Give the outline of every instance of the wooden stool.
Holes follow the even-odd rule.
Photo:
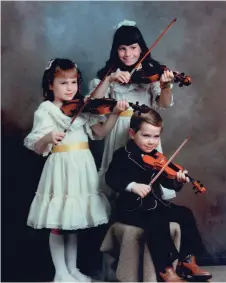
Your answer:
[[[157,280],[154,265],[147,245],[144,240],[143,229],[133,226],[127,225],[117,222],[116,221],[108,230],[100,249],[104,253],[103,260],[103,273],[106,281],[137,282],[141,281],[146,282],[156,282]],[[180,247],[181,234],[179,225],[171,221],[170,226],[171,235],[178,251],[179,251]],[[175,267],[176,262],[175,260],[174,265]]]

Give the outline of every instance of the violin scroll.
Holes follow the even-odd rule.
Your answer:
[[[189,76],[185,76],[185,73],[179,73],[181,74],[174,72],[173,71],[174,77],[174,82],[176,83],[180,82],[179,85],[179,87],[185,86],[189,86],[191,83],[191,77]]]
[[[189,76],[185,76],[185,72],[179,73],[175,71],[173,71],[174,77],[174,83],[179,83],[179,87],[186,86],[192,85],[191,84],[191,77]],[[167,66],[163,65],[160,67],[162,67],[162,71],[169,70],[170,70]]]
[[[195,194],[202,193],[206,192],[206,188],[202,185],[204,184],[201,184],[199,180],[198,181],[191,178],[190,179],[191,181],[194,186],[193,185],[193,190],[195,190]]]
[[[137,111],[139,116],[143,113],[147,113],[149,112],[151,108],[144,104],[140,105],[139,104],[138,100],[136,103],[137,104],[131,103],[128,104],[133,108],[134,112]]]

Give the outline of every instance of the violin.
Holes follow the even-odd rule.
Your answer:
[[[84,107],[82,111],[83,112],[87,113],[88,112],[92,114],[104,115],[112,112],[117,103],[117,100],[109,98],[102,98],[100,99],[91,99]],[[73,117],[77,112],[84,104],[84,99],[75,99],[64,103],[61,109],[64,114],[70,117]],[[135,104],[131,102],[129,102],[130,107],[132,107],[134,111],[138,111],[138,114],[145,113],[149,112],[151,108],[145,105],[146,104],[139,105],[139,104],[138,100]]]
[[[154,170],[158,170],[162,169],[165,164],[167,163],[168,159],[161,153],[156,150],[154,150],[150,155],[144,154],[142,157],[143,163],[144,161],[144,166],[148,168],[152,168]],[[177,172],[180,170],[184,171],[184,168],[180,165],[170,162],[164,169],[163,174],[167,176],[167,178],[172,179],[176,179],[177,175]],[[198,181],[193,178],[187,174],[184,175],[189,178],[190,181],[193,185],[193,190],[194,188],[196,194],[198,193],[202,193],[206,192],[206,188]]]
[[[147,51],[141,59],[137,62],[135,66],[130,73],[131,77],[133,77],[132,81],[139,83],[140,82],[148,83],[158,81],[165,70],[169,70],[169,68],[164,65],[161,65],[156,68],[160,69],[154,73],[150,74],[145,74],[141,72],[139,73],[141,74],[136,74],[134,77],[134,74],[139,72],[141,64],[150,53],[153,48],[154,48],[164,35],[177,20],[177,18],[174,18],[161,34],[159,36],[152,45]],[[188,86],[191,84],[191,78],[183,73],[180,74],[174,71],[173,70],[174,77],[174,81],[175,83],[180,82],[179,87],[182,87],[183,85]]]
[[[157,71],[151,71],[150,69],[149,73],[148,73],[143,70],[142,69],[138,70],[132,74],[130,82],[135,83],[142,83],[146,84],[158,81],[160,80],[161,76],[166,70],[170,70],[167,66],[163,65],[160,65]],[[185,76],[185,73],[178,73],[174,71],[173,70],[174,78],[174,83],[179,83],[179,87],[192,85],[191,84],[191,77],[189,76]]]
[[[182,166],[171,162],[171,161],[176,155],[185,143],[188,141],[188,137],[177,150],[169,160],[161,153],[156,150],[153,151],[149,154],[143,154],[142,157],[143,163],[144,168],[151,169],[159,172],[154,176],[149,184],[152,188],[149,194],[144,198],[138,196],[129,192],[125,191],[121,198],[119,200],[119,205],[126,211],[133,211],[139,209],[146,211],[155,209],[157,205],[157,200],[161,202],[165,207],[170,205],[166,203],[160,198],[155,194],[153,186],[152,186],[159,176],[163,173],[167,178],[172,179],[176,179],[178,170],[182,170],[183,172],[184,168]],[[206,192],[206,188],[198,181],[191,177],[187,174],[185,174],[189,179],[192,184],[196,194],[198,193],[202,193]]]

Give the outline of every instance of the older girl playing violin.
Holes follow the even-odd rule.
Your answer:
[[[173,73],[170,71],[164,71],[159,81],[152,83],[144,83],[139,81],[136,76],[136,82],[133,82],[133,77],[130,76],[130,72],[142,56],[147,52],[148,48],[139,29],[137,27],[135,22],[125,21],[119,24],[115,33],[109,59],[106,64],[97,74],[97,78],[91,81],[90,86],[90,92],[93,91],[100,81],[104,79],[102,84],[95,93],[95,98],[108,97],[118,100],[125,99],[131,102],[136,103],[138,100],[140,104],[145,104],[153,108],[157,108],[159,107],[166,108],[173,105],[172,86],[171,82],[174,77]],[[110,134],[106,137],[104,151],[100,171],[100,179],[102,188],[108,193],[111,194],[109,189],[104,180],[104,176],[113,155],[114,151],[126,143],[128,139],[128,132],[130,120],[133,112],[131,108],[126,111],[121,113],[119,118]],[[158,72],[161,65],[149,55],[144,60],[141,67],[146,73],[150,74]],[[172,191],[166,190],[169,193],[168,197],[172,197],[176,194]],[[159,145],[159,149],[161,152],[161,145]],[[110,68],[111,72],[107,74]],[[140,72],[135,72],[135,74]]]

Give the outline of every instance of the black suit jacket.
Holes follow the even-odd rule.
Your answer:
[[[119,194],[118,199],[121,207],[124,203],[126,207],[130,206],[130,202],[140,197],[133,193],[126,190],[126,187],[132,182],[140,183],[145,184],[149,184],[152,178],[158,171],[145,167],[141,154],[144,154],[136,144],[131,140],[130,140],[127,145],[115,151],[113,158],[106,173],[105,178],[106,182],[110,188]],[[145,199],[154,204],[154,201],[159,199],[164,202],[161,197],[162,194],[160,184],[169,189],[174,189],[172,190],[178,191],[182,188],[183,184],[171,179],[166,178],[162,173],[152,186],[152,190],[156,197],[153,197],[152,191]]]

